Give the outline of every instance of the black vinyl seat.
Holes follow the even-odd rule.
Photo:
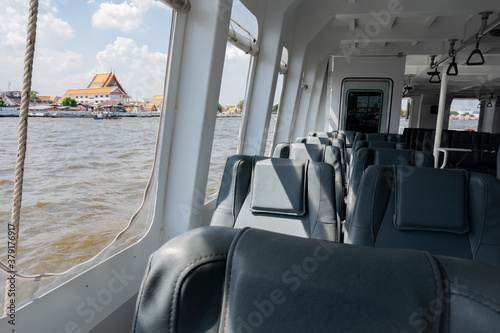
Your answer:
[[[363,247],[295,237],[256,229],[241,230],[221,227],[205,227],[193,230],[171,240],[151,256],[137,299],[132,332],[136,333],[233,332],[429,332],[497,332],[500,324],[500,269],[464,259],[434,256],[422,251]]]
[[[479,167],[481,161],[479,136],[477,132],[459,131],[453,133],[451,144],[451,148],[465,148],[475,150],[469,153],[452,151],[449,155],[448,163],[448,167],[457,168],[470,168]]]
[[[345,195],[345,174],[342,156],[342,152],[340,148],[336,146],[330,146],[318,144],[290,143],[281,143],[275,146],[273,154],[273,158],[285,158],[297,160],[310,160],[314,162],[322,162],[327,163],[333,166],[335,173],[335,183],[334,181],[335,190],[336,208],[339,222],[344,218],[345,207],[345,203],[344,199]]]
[[[407,144],[403,142],[381,141],[376,141],[360,140],[355,143],[355,145],[352,150],[353,153],[357,152],[359,149],[364,148],[374,148],[395,149],[409,149],[408,145]]]
[[[353,159],[351,167],[351,172],[348,184],[348,189],[346,205],[346,228],[349,228],[349,226],[353,211],[357,198],[359,185],[364,172],[370,165],[395,165],[410,166],[433,167],[434,161],[434,156],[420,151],[416,151],[408,149],[394,149],[372,148],[361,148],[353,155]]]
[[[335,175],[332,165],[326,163],[256,156],[234,155],[227,160],[211,225],[240,228],[249,226],[293,235],[335,241],[339,240],[339,233],[340,225],[337,217],[334,187]]]
[[[487,168],[487,172],[490,174],[495,175],[497,167],[497,158],[498,151],[500,147],[500,134],[483,133],[481,137],[481,148],[482,152],[481,157],[481,165]]]
[[[360,186],[351,222],[344,238],[348,243],[367,246],[420,249],[439,255],[459,257],[482,262],[500,268],[500,182],[493,176],[480,173],[469,173],[464,170],[456,170],[412,167],[408,166],[370,166],[364,173]]]

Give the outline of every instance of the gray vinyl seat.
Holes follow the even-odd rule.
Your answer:
[[[399,149],[367,148],[361,148],[353,154],[353,158],[350,177],[348,181],[348,190],[346,204],[346,218],[345,227],[348,228],[349,226],[355,204],[357,198],[359,185],[364,171],[371,165],[396,165],[409,166],[432,167],[434,166],[434,159],[433,155],[418,151],[407,149]]]
[[[402,142],[380,141],[374,141],[360,140],[355,143],[355,145],[352,150],[355,154],[359,149],[364,148],[374,148],[395,149],[409,149],[408,145],[406,143]]]
[[[335,175],[332,165],[326,163],[256,156],[235,155],[227,159],[215,209],[210,225],[240,228],[249,226],[297,236],[336,241],[339,240],[339,231],[340,227],[337,218],[334,188]]]
[[[251,228],[243,230],[219,227],[203,227],[188,232],[171,240],[152,255],[140,288],[136,305],[132,333],[251,332],[438,332],[496,332],[500,326],[500,270],[485,264],[457,258],[434,256],[422,251],[363,247],[295,237]]]
[[[322,162],[327,163],[333,166],[335,173],[335,180],[334,184],[335,188],[335,193],[337,217],[339,221],[344,219],[345,205],[345,171],[342,162],[342,153],[340,148],[335,146],[330,146],[319,144],[289,143],[280,143],[274,148],[273,157],[278,158],[284,158],[300,160],[310,160],[314,162]]]
[[[297,137],[295,140],[296,143],[318,144],[332,145],[331,144],[331,139],[332,138],[320,136],[322,137],[314,136],[309,136],[305,137]]]
[[[480,173],[469,173],[464,170],[446,170],[405,166],[370,166],[363,175],[350,227],[346,231],[348,243],[367,246],[420,249],[434,254],[465,258],[500,267],[500,183],[494,176]]]
[[[310,132],[309,131],[308,136],[317,137],[337,138],[338,131],[334,131],[330,132]]]

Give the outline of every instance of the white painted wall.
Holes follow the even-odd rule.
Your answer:
[[[481,101],[481,109],[480,116],[478,124],[478,131],[494,133],[500,133],[500,107],[496,107],[494,100],[491,107],[487,107],[486,101]]]
[[[439,95],[420,95],[418,96],[412,96],[414,102],[411,116],[411,120],[410,127],[417,128],[429,128],[433,129],[436,128],[437,114],[431,114],[431,106],[439,106]],[[451,95],[447,95],[445,108],[445,112],[443,122],[443,129],[447,129],[449,124],[449,117],[451,105],[453,98]]]
[[[397,133],[399,128],[399,123],[404,77],[406,58],[395,56],[393,57],[351,57],[348,59],[344,57],[334,57],[332,62],[333,66],[333,71],[331,81],[331,89],[332,93],[331,100],[331,107],[329,119],[329,126],[328,130],[337,130],[337,125],[339,117],[341,98],[342,81],[346,78],[388,78],[393,80],[393,89],[391,106],[390,133]]]

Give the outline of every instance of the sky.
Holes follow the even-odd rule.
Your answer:
[[[118,0],[110,1],[88,0],[40,0],[32,88],[43,96],[62,96],[67,89],[86,88],[96,73],[114,72],[123,87],[133,100],[141,101],[163,93],[164,80],[171,15],[171,11],[169,7],[157,0]],[[21,90],[28,15],[28,0],[0,0],[1,7],[0,16],[0,90]],[[236,104],[244,98],[246,79],[250,57],[228,43],[221,92],[219,102],[223,105]],[[253,34],[256,34],[256,19],[248,16],[245,7],[236,1],[233,8],[233,16]]]

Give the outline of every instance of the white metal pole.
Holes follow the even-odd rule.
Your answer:
[[[435,135],[433,155],[434,153],[434,160],[435,158],[434,164],[435,168],[438,168],[439,158],[439,151],[437,150],[441,145],[441,139],[443,127],[444,114],[445,110],[448,79],[447,73],[443,73],[441,84],[438,113],[437,118]]]

